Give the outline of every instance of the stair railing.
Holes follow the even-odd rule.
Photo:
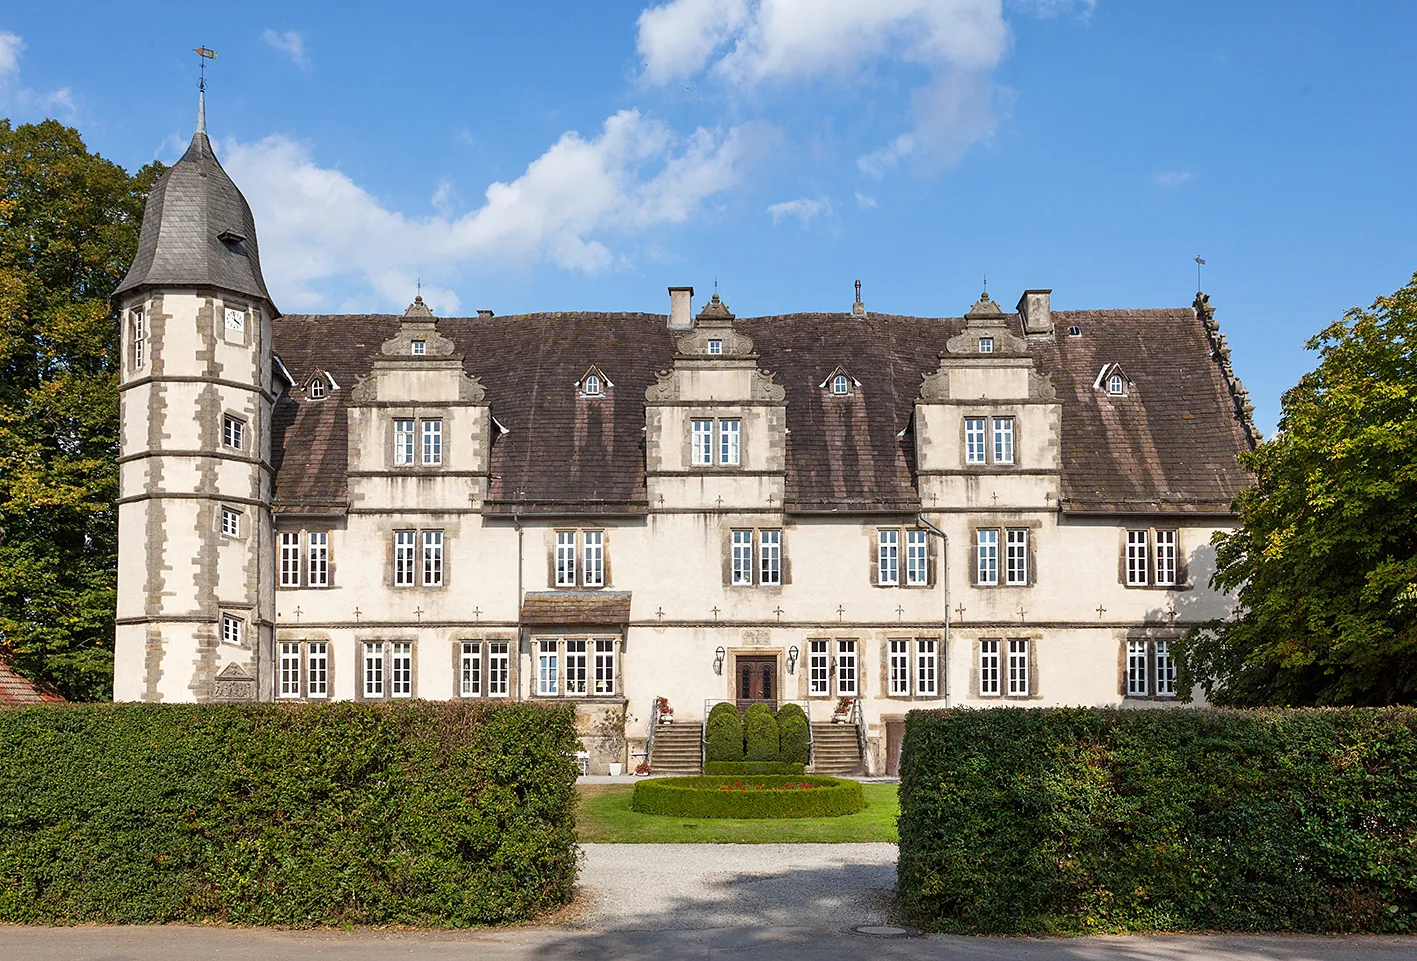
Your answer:
[[[855,725],[856,729],[859,755],[862,765],[866,767],[867,734],[863,711],[861,705],[861,698],[856,696],[853,700],[849,715],[849,722]]]
[[[660,711],[660,698],[656,696],[653,700],[645,752],[645,763],[653,767],[653,746],[655,735],[659,721]]]

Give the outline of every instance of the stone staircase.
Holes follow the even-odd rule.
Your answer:
[[[828,776],[865,775],[865,769],[857,738],[857,730],[854,725],[842,723],[817,722],[812,724],[814,762],[812,768],[813,773]]]
[[[699,722],[677,721],[659,725],[655,730],[650,766],[653,774],[678,775],[697,775],[702,773],[701,760],[701,743],[703,724]]]

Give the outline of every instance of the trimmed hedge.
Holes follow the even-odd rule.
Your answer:
[[[1286,930],[1320,932],[1410,932],[1417,928],[1417,709],[1261,710],[1257,711],[1177,710],[1001,709],[910,712],[903,747],[898,884],[902,905],[915,922],[935,930],[1009,934],[1141,930]]]
[[[744,757],[748,761],[771,762],[779,760],[779,735],[777,722],[770,707],[764,703],[755,703],[748,707],[743,716],[743,730],[745,745]]]
[[[776,717],[779,730],[779,761],[804,765],[810,761],[810,731],[809,722],[805,712],[798,704],[785,704],[779,710]]]
[[[861,784],[856,781],[816,776],[707,777],[658,778],[637,782],[631,800],[630,809],[639,813],[696,818],[736,818],[741,819],[827,817],[842,816],[859,812],[866,806]],[[779,788],[787,784],[812,786],[790,790],[752,790],[753,787]]]
[[[806,766],[800,763],[778,762],[707,762],[704,767],[704,775],[802,775]]]
[[[0,922],[29,924],[211,922],[300,926],[362,924],[462,926],[520,922],[570,900],[577,867],[573,811],[576,739],[573,708],[413,702],[383,705],[79,705],[0,711]]]
[[[741,762],[744,758],[744,748],[742,722],[736,705],[732,702],[721,702],[713,706],[706,723],[706,761]]]

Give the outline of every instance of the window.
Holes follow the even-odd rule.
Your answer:
[[[1082,332],[1081,327],[1077,325],[1068,326],[1067,334],[1071,337],[1080,337]]]
[[[888,664],[889,694],[895,696],[908,696],[910,692],[910,672],[909,639],[891,639],[889,643]]]
[[[837,695],[842,696],[854,696],[858,694],[857,673],[856,640],[839,639],[837,643]]]
[[[587,531],[583,533],[584,541],[584,586],[604,586],[604,535],[602,531]]]
[[[759,552],[760,558],[759,583],[766,586],[781,585],[781,543],[779,530],[763,530],[759,532],[760,546]]]
[[[980,337],[978,343],[978,352],[982,354],[990,354],[994,352],[994,341],[992,337]]]
[[[977,584],[981,586],[993,586],[998,584],[998,531],[994,529],[979,529],[977,533]]]
[[[394,586],[411,586],[415,584],[415,531],[398,531],[395,535]]]
[[[223,417],[223,442],[226,446],[239,450],[243,448],[245,422],[229,415]]]
[[[460,697],[472,697],[481,695],[481,657],[480,644],[476,642],[463,642],[461,646],[460,671]]]
[[[597,638],[595,642],[594,667],[594,695],[611,695],[615,694],[616,654],[616,638]]]
[[[441,420],[423,420],[422,425],[422,464],[426,466],[435,466],[442,464],[442,427]]]
[[[1176,666],[1171,654],[1169,640],[1157,640],[1155,643],[1156,695],[1172,697],[1176,695]]]
[[[426,341],[419,339],[411,341],[411,351],[412,355],[422,356],[426,354]]]
[[[583,391],[586,396],[599,396],[601,393],[601,381],[599,377],[593,373],[585,377],[583,384]]]
[[[279,583],[281,587],[298,587],[300,583],[300,532],[280,532],[280,566]]]
[[[423,535],[423,565],[422,582],[423,586],[443,586],[443,531],[425,531]]]
[[[993,459],[996,464],[1011,464],[1014,460],[1014,418],[993,418]]]
[[[938,692],[937,674],[938,670],[936,651],[936,640],[932,638],[921,638],[916,641],[917,651],[916,693],[921,696],[937,696]]]
[[[1177,532],[1173,530],[1156,530],[1155,535],[1155,584],[1162,586],[1174,586],[1177,582]]]
[[[136,310],[132,312],[131,319],[132,369],[139,370],[143,368],[146,357],[146,333],[145,316],[143,310]]]
[[[375,642],[368,642],[363,645],[364,676],[363,691],[364,697],[369,698],[384,697],[384,669],[383,644]]]
[[[1128,696],[1146,696],[1149,692],[1147,672],[1148,663],[1147,640],[1129,640],[1127,644],[1126,677],[1126,692]]]
[[[537,679],[536,693],[540,696],[556,696],[559,692],[559,671],[558,642],[553,639],[545,639],[538,642]]]
[[[313,531],[308,534],[308,587],[325,587],[329,585],[329,555],[328,532],[320,531]]]
[[[300,646],[299,642],[282,642],[279,646],[278,671],[278,696],[282,698],[296,698],[300,696],[300,669],[301,665]]]
[[[414,462],[415,424],[414,420],[394,420],[394,442],[393,461],[396,466],[411,466]]]
[[[1025,639],[1010,639],[1009,644],[1008,677],[1008,695],[1013,696],[1025,696],[1029,694],[1028,662],[1028,649],[1029,641]]]
[[[981,418],[965,418],[966,463],[973,464],[981,464],[986,462],[985,445],[985,420]]]
[[[907,584],[913,586],[922,586],[928,584],[928,563],[927,532],[922,530],[910,530],[906,532],[907,562]]]
[[[395,698],[407,698],[412,696],[413,684],[413,667],[412,644],[408,642],[396,642],[391,645],[390,670],[391,696]]]
[[[712,449],[713,421],[708,419],[694,419],[692,423],[692,463],[696,466],[710,465],[712,461]]]
[[[899,530],[879,530],[878,535],[878,584],[884,586],[894,586],[899,584]]]
[[[238,308],[226,307],[224,313],[225,329],[235,332],[244,332],[246,316],[244,311]]]
[[[223,642],[235,645],[242,645],[244,641],[244,621],[231,615],[222,615],[222,638]]]
[[[506,697],[509,693],[509,667],[510,661],[508,641],[491,641],[488,646],[488,695],[495,697]]]
[[[998,696],[1000,692],[1000,661],[999,640],[995,639],[980,640],[979,693],[983,696]]]
[[[556,586],[576,586],[576,531],[557,531],[556,536],[555,563],[556,567],[555,580]]]
[[[712,339],[708,341],[708,353],[711,355],[721,355],[723,352],[723,344],[722,340],[716,339]]]
[[[740,461],[740,421],[735,419],[719,420],[719,437],[720,463],[726,465],[738,465]]]
[[[836,374],[832,381],[832,393],[835,395],[846,395],[848,392],[848,378],[843,374]]]
[[[731,560],[731,584],[736,585],[752,585],[752,530],[733,530],[732,535]]]
[[[808,660],[809,690],[810,695],[824,696],[830,694],[829,679],[830,674],[829,653],[829,642],[825,640],[810,640]]]
[[[1149,581],[1148,558],[1148,530],[1128,530],[1126,544],[1126,581],[1128,585],[1147,585]]]
[[[307,672],[306,676],[307,698],[326,698],[329,694],[329,659],[328,644],[324,642],[312,642],[307,645]]]
[[[308,393],[309,397],[316,400],[325,398],[325,386],[324,382],[321,378],[317,377],[310,382]]]
[[[1125,392],[1125,384],[1123,376],[1118,373],[1114,373],[1109,376],[1107,383],[1107,390],[1108,394],[1116,396],[1122,396]]]
[[[240,512],[228,507],[224,506],[221,509],[221,531],[223,535],[231,537],[240,537]]]
[[[565,640],[565,691],[567,695],[585,695],[587,691],[587,641],[582,638]]]
[[[1006,534],[1006,585],[1028,585],[1028,529],[1007,529]]]

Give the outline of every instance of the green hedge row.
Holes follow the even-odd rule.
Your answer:
[[[217,921],[267,925],[393,924],[459,926],[519,922],[570,900],[577,866],[573,812],[576,738],[573,709],[415,702],[395,705],[91,705],[0,711],[0,922],[114,924]]]
[[[732,702],[720,702],[711,708],[706,724],[705,739],[706,762],[741,762],[744,758],[744,746],[742,720],[736,705]]]
[[[776,762],[719,762],[709,761],[704,766],[704,774],[712,776],[719,775],[799,775],[804,774],[804,765],[800,763]]]
[[[640,813],[698,818],[780,818],[831,817],[857,813],[867,806],[860,782],[819,776],[769,776],[656,778],[637,782],[631,800],[630,809]],[[751,790],[757,786],[778,788],[789,784],[811,786],[789,790]]]
[[[786,704],[781,707],[776,716],[779,728],[780,744],[778,761],[805,765],[810,762],[810,730],[809,721],[805,712],[798,704]]]
[[[803,765],[809,764],[810,746],[810,727],[806,714],[799,705],[785,704],[775,715],[766,703],[752,704],[741,716],[734,702],[719,702],[711,710],[706,720],[706,762],[746,762],[768,763],[779,762]]]
[[[1381,709],[1229,711],[1181,710],[993,709],[909,713],[902,756],[898,892],[906,911],[921,925],[937,930],[1030,934],[1127,930],[1257,930],[1409,932],[1417,929],[1417,709]]]

